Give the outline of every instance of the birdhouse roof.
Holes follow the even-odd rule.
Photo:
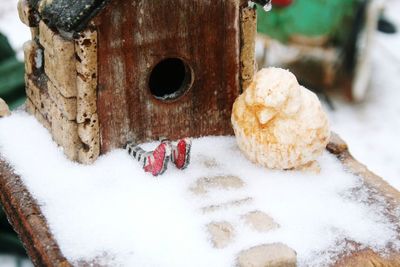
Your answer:
[[[31,7],[39,13],[41,18],[46,21],[49,26],[54,27],[60,30],[68,32],[79,31],[84,29],[89,21],[98,14],[98,12],[111,0],[28,0]]]

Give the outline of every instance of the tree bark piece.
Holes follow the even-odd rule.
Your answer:
[[[241,53],[240,57],[241,69],[241,86],[243,91],[249,86],[252,80],[255,73],[256,66],[255,61],[255,43],[257,31],[257,21],[256,10],[251,7],[247,7],[242,9],[241,14]]]
[[[94,162],[98,157],[100,153],[100,140],[99,136],[100,132],[97,113],[93,115],[83,123],[78,124],[78,134],[80,139],[83,144],[78,153],[78,162],[85,164],[90,164]]]
[[[77,117],[76,119],[78,123],[82,123],[91,118],[96,113],[97,109],[97,44],[97,32],[88,28],[87,30],[81,33],[79,38],[75,40],[76,62],[76,67],[78,75],[77,80]]]
[[[77,96],[76,81],[77,77],[76,66],[75,49],[74,42],[65,39],[51,30],[43,21],[40,21],[39,28],[39,37],[40,43],[44,48],[44,69],[46,74],[64,97],[69,98]]]
[[[52,115],[51,126],[51,130],[54,141],[59,145],[63,147],[64,152],[67,157],[72,160],[78,160],[78,152],[82,145],[81,141],[78,135],[78,124],[74,121],[69,121],[62,113],[55,104],[51,104],[52,108],[51,111]]]
[[[38,205],[24,185],[22,181],[4,161],[0,160],[0,199],[9,221],[12,225],[14,229],[19,235],[33,263],[37,266],[52,266],[67,267],[72,266],[66,259],[61,252],[59,247],[50,231]]]
[[[381,257],[370,249],[364,249],[364,250],[354,253],[351,255],[346,256],[337,262],[333,267],[396,267],[400,265],[400,254],[390,254],[385,257]]]
[[[38,43],[37,45],[36,41],[28,41],[24,44],[23,48],[24,52],[25,72],[26,75],[30,75],[37,69],[37,65],[38,65],[36,61],[37,57],[37,52],[39,48]]]
[[[38,16],[34,13],[36,12],[29,3],[29,1],[27,0],[19,0],[18,3],[18,12],[20,20],[26,25],[30,27],[34,27],[38,25]]]
[[[48,92],[50,97],[58,108],[68,120],[73,121],[77,120],[76,119],[77,113],[77,99],[76,97],[68,98],[64,97],[52,82],[49,80],[47,83]]]

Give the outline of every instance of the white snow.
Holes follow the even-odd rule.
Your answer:
[[[323,171],[318,175],[291,172],[273,171],[255,166],[242,156],[233,137],[208,137],[193,140],[192,163],[186,171],[180,171],[170,166],[166,174],[158,178],[144,173],[136,162],[123,150],[116,150],[102,157],[93,166],[84,166],[68,161],[52,140],[48,132],[31,116],[18,110],[10,117],[0,119],[0,152],[12,165],[37,200],[64,254],[71,262],[99,257],[114,266],[233,266],[238,251],[261,243],[284,242],[297,251],[299,266],[324,266],[343,250],[345,238],[382,252],[391,241],[400,249],[400,244],[394,227],[383,214],[383,203],[370,206],[366,202],[369,193],[362,189],[360,181],[357,177],[345,172],[337,159],[326,153],[319,159]],[[201,177],[209,177],[222,174],[236,175],[245,182],[245,187],[237,190],[225,191],[215,188],[203,197],[196,196],[188,189]],[[223,250],[213,249],[204,226],[214,220],[226,220],[232,223],[236,230],[235,242]],[[256,233],[240,219],[241,214],[259,209],[273,217],[282,228],[265,234]],[[201,208],[210,204],[216,204],[251,196],[254,200],[241,206],[203,214]],[[205,161],[216,160],[216,167],[206,167]]]
[[[18,0],[1,0],[0,9],[0,32],[5,35],[8,39],[12,47],[17,51],[17,55],[20,60],[23,60],[23,52],[22,47],[24,42],[30,40],[31,36],[29,27],[28,27],[20,21],[18,14],[17,7]]]
[[[38,49],[36,50],[35,59],[35,66],[38,70],[39,69],[42,67],[43,63],[43,51],[42,49]]]
[[[333,130],[339,133],[342,138],[349,144],[352,154],[359,160],[368,166],[369,169],[381,176],[400,191],[400,144],[399,140],[400,132],[400,40],[400,19],[398,15],[400,11],[400,1],[390,0],[387,5],[386,12],[391,21],[397,23],[398,34],[392,35],[377,33],[373,54],[373,73],[371,79],[371,84],[365,101],[359,104],[351,104],[334,98],[334,104],[337,110],[329,112]]]
[[[400,70],[399,66],[400,60],[400,34],[388,35],[377,33],[376,44],[374,51],[374,69],[371,86],[365,102],[357,105],[345,102],[335,98],[334,103],[337,108],[335,111],[329,111],[333,130],[337,131],[347,142],[356,158],[365,164],[373,171],[381,176],[395,187],[400,190],[400,144],[397,137],[400,133],[400,106],[397,102],[400,97]],[[23,59],[22,44],[30,38],[29,28],[20,22],[16,8],[18,0],[1,0],[0,11],[0,31],[6,34],[12,45],[18,52],[19,59]],[[400,0],[386,0],[386,7],[385,12],[390,19],[395,22],[400,31]]]
[[[390,35],[376,32],[372,54],[373,62],[370,88],[367,93],[366,100],[358,104],[345,101],[335,94],[332,99],[335,110],[326,109],[329,114],[332,129],[339,134],[348,144],[353,155],[375,173],[381,176],[393,186],[400,191],[400,144],[399,140],[400,132],[400,48],[400,9],[400,0],[386,0],[385,16],[397,25],[398,34]],[[274,51],[283,62],[293,57],[298,52],[288,49],[282,50],[281,46],[274,47]],[[273,65],[277,60],[277,56],[269,53],[268,59]],[[257,53],[260,57],[262,53],[262,42],[258,42],[257,47]]]
[[[22,112],[16,112],[10,118],[0,119],[0,152],[15,168],[38,201],[65,256],[72,261],[99,257],[121,266],[227,266],[233,265],[235,255],[239,250],[264,242],[283,241],[297,251],[300,266],[322,266],[329,263],[344,248],[343,239],[347,238],[380,251],[391,241],[400,246],[393,227],[382,214],[383,205],[367,206],[366,201],[369,193],[361,189],[358,178],[344,172],[337,160],[325,153],[320,160],[323,171],[320,175],[309,175],[292,172],[285,173],[265,170],[250,164],[238,151],[233,139],[228,137],[206,138],[193,141],[193,163],[186,171],[180,172],[170,167],[166,175],[156,179],[143,173],[136,163],[121,149],[104,156],[92,166],[84,166],[69,162],[51,140],[50,136],[33,118]],[[374,59],[374,70],[369,94],[365,103],[354,105],[335,99],[336,110],[330,113],[333,129],[346,139],[354,156],[400,190],[400,145],[398,138],[400,131],[400,49],[400,34],[389,36],[378,33]],[[0,31],[6,34],[21,58],[23,43],[30,38],[29,28],[20,22],[16,10],[17,0],[1,0],[0,11]],[[230,173],[241,177],[247,184],[242,190],[228,191],[214,190],[202,199],[193,195],[187,190],[199,177]],[[222,250],[213,249],[206,233],[204,225],[212,220],[223,220],[233,223],[237,232],[234,244]],[[280,229],[264,235],[257,234],[247,227],[239,218],[241,214],[257,209],[264,210],[281,225]],[[252,196],[254,201],[246,205],[204,215],[199,209],[208,204],[222,202]],[[400,1],[388,0],[387,12],[390,18],[396,21],[400,30]],[[217,158],[218,167],[205,169],[204,161]]]

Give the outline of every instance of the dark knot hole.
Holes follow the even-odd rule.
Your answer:
[[[178,98],[184,94],[190,87],[192,80],[192,73],[190,67],[182,60],[178,58],[167,58],[158,63],[153,69],[150,75],[149,82],[149,86],[150,90],[154,97],[161,100],[173,100]]]

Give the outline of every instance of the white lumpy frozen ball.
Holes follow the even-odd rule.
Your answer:
[[[267,68],[259,71],[255,76],[252,82],[242,95],[237,98],[234,104],[231,118],[238,145],[247,158],[256,163],[272,169],[289,169],[301,167],[315,160],[324,150],[328,142],[330,135],[328,119],[316,95],[298,84],[296,77],[288,71],[280,68]]]

